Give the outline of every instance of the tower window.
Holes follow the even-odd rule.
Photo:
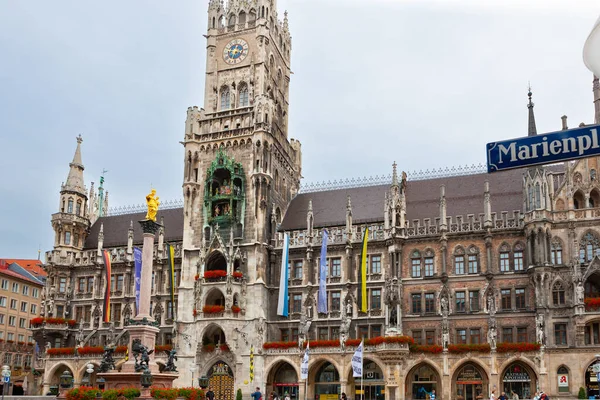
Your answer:
[[[248,90],[247,86],[245,85],[243,86],[242,86],[239,92],[239,107],[246,107],[249,105]]]
[[[76,213],[79,217],[81,214],[81,209],[82,203],[81,201],[77,201],[76,208]]]
[[[73,200],[71,199],[68,200],[67,213],[73,213]]]
[[[74,234],[74,241],[73,245],[77,247],[79,246],[79,234]]]
[[[216,28],[216,20],[214,16],[212,19],[212,27],[213,29]]]
[[[221,110],[225,110],[230,109],[230,93],[228,88],[223,88],[221,92]]]
[[[66,231],[64,237],[64,244],[69,245],[70,245],[71,239],[71,232],[67,231]]]

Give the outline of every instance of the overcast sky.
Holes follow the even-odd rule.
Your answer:
[[[527,82],[533,87],[538,133],[560,130],[561,115],[568,114],[570,127],[593,122],[592,77],[582,64],[582,46],[600,12],[600,4],[594,0],[464,0],[426,1],[278,0],[279,12],[287,8],[293,40],[289,135],[302,141],[304,182],[309,182],[390,173],[394,160],[402,171],[485,163],[485,142],[527,135]],[[141,203],[152,183],[162,199],[181,199],[184,122],[188,105],[203,105],[207,0],[140,0],[91,2],[54,0],[16,1],[0,0],[0,129],[2,206],[0,210],[0,257],[36,258],[38,247],[44,252],[52,248],[51,214],[57,212],[60,186],[67,176],[78,133],[84,137],[82,148],[86,185],[99,180],[102,169],[107,169],[106,182],[111,207]]]

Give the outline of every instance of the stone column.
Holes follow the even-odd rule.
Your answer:
[[[149,220],[139,221],[142,226],[143,232],[142,269],[141,274],[139,309],[137,314],[134,320],[141,320],[145,317],[150,321],[154,321],[150,313],[151,288],[152,282],[153,260],[153,254],[154,238],[157,231],[160,227],[159,223]]]

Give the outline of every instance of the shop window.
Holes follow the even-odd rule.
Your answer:
[[[563,366],[560,366],[557,371],[558,391],[561,392],[568,393],[570,392],[569,385],[569,372],[567,368]]]

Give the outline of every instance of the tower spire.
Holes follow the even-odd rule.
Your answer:
[[[84,168],[82,161],[81,152],[81,144],[83,140],[80,134],[76,139],[77,141],[77,145],[75,153],[72,161],[69,165],[70,169],[67,179],[62,189],[66,191],[70,191],[83,194],[85,196],[87,194],[85,190],[83,174]]]
[[[399,184],[397,172],[397,164],[394,160],[393,166],[392,185],[393,186],[399,186]]]
[[[600,83],[598,77],[594,76],[593,83],[594,106],[595,114],[595,122],[596,124],[600,124]]]
[[[528,108],[529,113],[528,120],[528,136],[537,136],[537,131],[534,114],[534,104],[532,101],[532,94],[531,87],[529,84],[528,91],[528,95],[529,101],[527,106]]]

